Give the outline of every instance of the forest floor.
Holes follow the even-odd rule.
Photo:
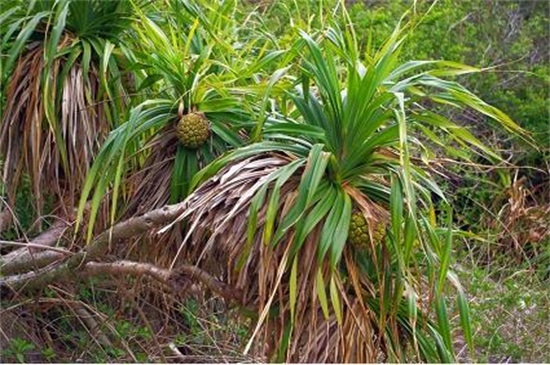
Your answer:
[[[211,299],[202,304],[189,298],[171,304],[174,313],[170,319],[171,324],[178,323],[173,330],[153,335],[150,326],[157,327],[153,322],[144,324],[139,315],[130,304],[124,314],[111,309],[121,303],[113,303],[114,292],[108,288],[84,282],[76,291],[68,292],[59,286],[46,290],[39,299],[30,298],[21,303],[2,300],[0,344],[2,362],[64,362],[68,361],[103,362],[206,362],[258,361],[242,356],[241,350],[249,336],[248,323],[236,320],[235,310],[228,311],[222,301]],[[469,262],[467,254],[456,270],[468,294],[475,351],[475,355],[470,354],[457,328],[455,335],[455,347],[458,362],[505,363],[550,363],[550,295],[547,278],[541,278],[535,271],[524,269],[515,271]],[[149,304],[148,317],[167,303],[154,308]],[[453,314],[453,324],[458,328],[458,312]],[[167,343],[173,352],[161,354]],[[136,312],[134,322],[127,314]],[[93,326],[103,328],[103,333],[94,330]],[[149,299],[140,297],[140,306]]]

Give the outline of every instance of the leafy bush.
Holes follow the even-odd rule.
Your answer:
[[[451,60],[479,67],[498,67],[481,75],[464,76],[462,82],[489,103],[502,109],[521,125],[535,134],[540,142],[547,145],[549,141],[548,122],[549,108],[547,103],[549,92],[550,70],[548,66],[549,49],[547,40],[550,36],[548,14],[550,10],[550,3],[542,1],[504,1],[492,0],[484,1],[482,7],[477,1],[463,1],[443,0],[436,3],[427,15],[422,15],[432,5],[427,2],[421,2],[415,10],[422,21],[411,34],[411,46],[401,54],[406,59],[440,59]],[[355,3],[350,10],[350,15],[357,28],[357,32],[367,45],[369,39],[374,47],[379,46],[381,42],[391,31],[401,16],[412,4],[408,1],[370,1]]]

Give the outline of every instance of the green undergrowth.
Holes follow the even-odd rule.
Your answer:
[[[244,361],[240,349],[249,334],[246,322],[237,320],[234,312],[226,311],[224,301],[213,299],[206,303],[201,303],[194,299],[186,299],[174,304],[169,324],[178,330],[168,333],[157,325],[163,321],[148,324],[159,327],[153,331],[141,321],[135,307],[129,301],[124,312],[114,310],[113,296],[108,290],[96,288],[87,284],[81,285],[77,293],[72,298],[64,297],[61,290],[48,290],[42,297],[31,318],[30,314],[10,307],[10,301],[2,300],[3,316],[17,319],[21,327],[8,343],[2,343],[1,362],[33,362],[59,363],[79,361],[100,363],[111,362],[155,362],[162,361],[158,345],[164,349],[163,356],[166,361],[182,362],[186,358],[190,362],[224,359],[228,361]],[[550,332],[550,296],[548,279],[541,279],[527,269],[514,271],[510,267],[505,277],[500,267],[479,267],[470,253],[463,252],[458,260],[461,264],[457,269],[460,279],[468,293],[475,353],[469,353],[464,342],[458,335],[455,346],[459,362],[500,363],[549,363],[550,344],[547,337]],[[68,305],[72,301],[88,309],[102,333],[106,335],[111,343],[103,344],[98,331],[94,331]],[[169,343],[184,357],[177,357],[169,349]],[[458,312],[451,325],[458,329]],[[29,333],[31,328],[44,328],[41,332]],[[151,309],[142,308],[151,317]],[[12,326],[4,326],[3,330],[11,330]]]
[[[495,275],[493,268],[484,268],[467,264],[462,267],[459,275],[468,292],[471,312],[471,322],[475,351],[473,357],[462,345],[457,351],[462,362],[499,363],[548,363],[550,359],[550,344],[548,337],[550,330],[550,292],[548,288],[550,284],[548,280],[541,280],[529,270],[519,270],[497,281],[493,279]]]
[[[28,299],[3,297],[0,304],[1,327],[5,336],[0,337],[0,362],[39,363],[71,363],[75,362],[98,363],[216,362],[220,359],[231,362],[248,360],[242,354],[240,349],[247,336],[248,320],[238,318],[233,310],[228,309],[223,300],[212,298],[206,301],[188,298],[163,303],[158,301],[162,296],[154,291],[141,289],[137,292],[130,290],[148,284],[140,280],[112,281],[100,277],[81,282],[76,288],[66,287],[50,287]]]

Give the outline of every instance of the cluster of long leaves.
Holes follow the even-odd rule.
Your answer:
[[[0,139],[0,154],[5,162],[3,176],[12,205],[23,174],[29,174],[39,214],[46,194],[57,194],[57,200],[71,212],[89,166],[101,143],[112,127],[118,124],[129,100],[127,96],[121,70],[132,60],[131,53],[124,46],[123,32],[131,22],[132,8],[129,1],[25,1],[15,0],[3,5],[4,12],[0,21],[2,34],[0,66],[3,97],[0,102],[2,119]]]
[[[494,160],[499,158],[469,132],[425,105],[438,104],[472,108],[492,118],[509,131],[524,136],[525,132],[500,111],[487,104],[455,82],[440,77],[480,71],[474,68],[444,61],[416,61],[400,64],[397,58],[406,36],[406,26],[397,30],[374,56],[359,57],[353,33],[331,28],[314,38],[301,32],[306,48],[302,53],[301,74],[296,80],[296,91],[289,92],[288,97],[294,106],[287,114],[268,119],[261,125],[263,137],[261,141],[239,148],[214,162],[196,175],[193,186],[199,187],[189,199],[190,209],[181,217],[193,223],[187,236],[198,245],[206,239],[208,243],[194,257],[197,263],[207,257],[218,257],[225,247],[230,264],[236,252],[244,252],[236,264],[228,268],[227,278],[243,285],[243,291],[257,294],[260,313],[255,335],[263,328],[266,332],[281,331],[274,343],[278,360],[298,361],[376,361],[379,350],[390,360],[420,359],[426,361],[453,361],[451,334],[444,289],[448,281],[458,289],[458,306],[466,340],[471,345],[466,297],[450,268],[452,238],[451,209],[446,212],[447,220],[443,228],[438,226],[431,197],[435,194],[445,201],[444,195],[428,172],[429,165],[424,153],[430,148],[409,132],[413,128],[424,132],[424,136],[444,147],[433,129],[448,134],[460,144]],[[242,185],[248,184],[248,191],[237,200],[229,191],[238,187],[233,177],[238,161],[267,154],[266,159],[272,159],[272,153],[290,155],[290,162],[271,170],[253,184],[257,176],[249,171],[242,173]],[[389,222],[383,242],[372,242],[368,249],[352,248],[347,239],[352,211],[362,213],[372,232],[387,212]],[[274,251],[276,266],[272,265],[273,256],[261,257],[261,252],[250,248],[265,245]],[[328,321],[338,325],[319,328],[317,307]],[[362,345],[375,349],[365,355],[352,349]],[[217,233],[203,229],[221,220]],[[218,198],[233,201],[230,208],[219,205]],[[255,267],[260,278],[250,278],[249,267]],[[433,309],[436,322],[428,320]],[[212,218],[215,208],[223,212]],[[267,275],[267,266],[276,272]],[[220,233],[233,230],[229,236]]]
[[[400,63],[399,55],[411,26],[399,27],[376,54],[360,54],[351,24],[343,31],[335,25],[319,32],[306,18],[297,24],[308,29],[283,42],[291,48],[281,50],[256,13],[240,14],[234,2],[170,0],[163,3],[87,2],[74,1],[36,2],[30,15],[16,16],[22,7],[4,14],[2,19],[11,19],[2,43],[2,80],[13,76],[14,65],[31,37],[41,37],[43,64],[33,65],[30,56],[25,67],[35,68],[42,92],[33,96],[44,101],[43,116],[54,136],[42,143],[55,143],[66,177],[83,162],[70,157],[63,142],[70,137],[74,146],[90,137],[89,132],[77,136],[59,125],[58,113],[65,111],[62,101],[71,72],[97,79],[93,99],[87,91],[64,120],[75,122],[74,111],[104,99],[108,128],[113,128],[97,155],[92,147],[85,164],[95,157],[82,188],[78,217],[80,223],[90,207],[87,236],[90,240],[98,223],[106,224],[185,198],[189,209],[182,217],[185,239],[170,259],[174,267],[183,259],[211,271],[243,292],[243,306],[257,308],[255,327],[246,352],[256,343],[267,343],[271,359],[282,361],[346,361],[361,362],[414,360],[450,362],[454,361],[445,287],[450,281],[458,292],[458,307],[466,341],[471,345],[467,300],[450,268],[453,233],[450,206],[439,220],[431,196],[445,197],[430,174],[431,143],[446,148],[441,133],[492,161],[500,158],[467,130],[438,113],[434,105],[473,109],[488,116],[514,134],[525,133],[503,113],[479,99],[456,82],[443,79],[481,70],[445,61],[415,61]],[[182,113],[203,112],[211,124],[211,139],[198,149],[186,149],[175,137],[175,126]],[[116,125],[126,107],[119,102],[124,89],[114,47],[131,62],[141,103],[129,111],[124,123]],[[385,227],[384,238],[360,248],[349,244],[348,233],[352,214],[362,214],[371,233],[381,224]],[[135,37],[127,49],[118,37],[123,28]],[[29,153],[44,162],[45,156],[31,145]],[[33,119],[33,131],[42,126],[41,117]],[[30,176],[41,176],[41,166],[36,165]],[[14,141],[13,134],[1,132],[5,141]],[[136,19],[129,26],[126,11]],[[99,212],[106,212],[106,219],[97,219]],[[15,169],[7,158],[5,169]],[[331,17],[320,14],[321,22]],[[14,123],[2,121],[3,128]],[[34,184],[37,195],[41,184]]]
[[[136,8],[137,20],[133,29],[137,36],[133,51],[138,61],[136,70],[141,81],[137,91],[147,93],[150,97],[131,111],[127,122],[112,132],[106,141],[89,174],[81,198],[79,220],[83,216],[85,203],[91,198],[91,221],[88,227],[88,240],[92,235],[96,219],[107,194],[111,195],[108,221],[112,222],[121,217],[144,213],[148,210],[181,200],[189,194],[189,185],[195,173],[229,149],[243,145],[255,130],[256,120],[263,117],[263,110],[267,108],[269,93],[277,91],[275,83],[282,75],[281,71],[269,80],[266,68],[275,67],[284,54],[270,46],[270,42],[254,31],[253,20],[236,13],[236,2],[204,3],[200,7],[194,2],[182,0],[168,2],[157,7],[153,3],[146,11]],[[197,149],[189,149],[179,143],[175,133],[176,124],[182,115],[191,112],[202,112],[210,122],[211,136],[206,144]],[[126,204],[118,205],[121,197]]]

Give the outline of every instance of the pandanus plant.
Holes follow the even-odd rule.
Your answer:
[[[294,106],[290,111],[268,118],[259,127],[263,135],[257,141],[227,153],[197,173],[192,182],[193,193],[186,199],[187,211],[175,222],[187,220],[189,229],[171,265],[177,267],[178,262],[190,262],[218,275],[241,292],[243,306],[255,310],[252,335],[245,351],[267,352],[271,360],[297,362],[352,362],[409,361],[453,362],[454,358],[446,295],[449,282],[456,289],[459,313],[466,341],[471,345],[467,301],[458,281],[450,268],[453,236],[451,209],[448,204],[439,217],[431,198],[436,195],[445,204],[445,196],[430,173],[430,157],[436,153],[426,141],[432,140],[444,148],[446,144],[437,138],[443,134],[490,159],[500,158],[465,129],[438,113],[437,105],[472,108],[488,116],[511,132],[524,136],[524,132],[502,112],[484,102],[457,83],[442,78],[481,70],[445,61],[416,61],[400,63],[398,54],[406,38],[405,27],[397,29],[375,55],[360,55],[351,26],[345,33],[333,27],[315,37],[301,32],[301,73],[288,97]]]
[[[101,144],[110,130],[118,124],[118,119],[129,100],[123,81],[127,75],[122,71],[132,57],[125,47],[124,32],[131,23],[132,8],[129,1],[92,0],[88,1],[15,1],[9,2],[2,7],[8,10],[2,14],[1,71],[2,91],[0,133],[0,156],[4,161],[2,178],[7,190],[8,202],[13,205],[23,175],[29,175],[38,216],[42,212],[45,196],[54,195],[58,215],[72,214],[89,167]]]
[[[229,149],[244,145],[255,124],[255,119],[262,115],[256,99],[273,90],[277,77],[269,79],[265,71],[266,66],[274,67],[284,52],[271,50],[254,30],[249,18],[239,25],[236,2],[199,3],[185,0],[173,0],[156,8],[152,3],[147,13],[137,10],[135,53],[143,80],[138,90],[146,90],[151,98],[132,110],[127,121],[111,133],[90,171],[81,199],[79,219],[83,217],[85,204],[91,198],[88,234],[90,239],[97,221],[110,222],[140,214],[165,205],[183,200],[189,194],[189,184],[196,172]],[[171,258],[172,254],[166,254],[177,240],[179,233],[174,229],[173,234],[155,238],[156,245],[161,251],[156,259]],[[106,221],[100,214],[103,201],[109,201],[111,205]],[[146,247],[148,256],[155,251]]]

